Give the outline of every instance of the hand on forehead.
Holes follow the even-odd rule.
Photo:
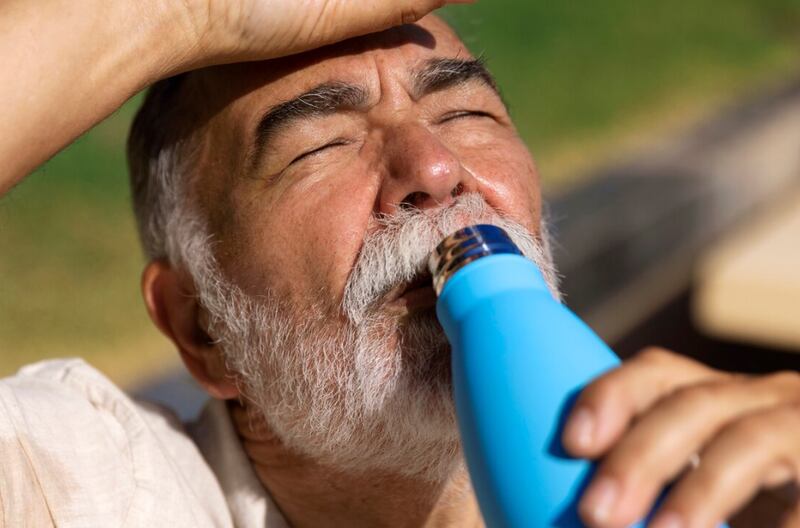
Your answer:
[[[413,71],[427,60],[435,57],[444,58],[472,59],[471,54],[450,27],[436,15],[429,15],[417,23],[400,26],[303,53],[262,62],[233,64],[205,69],[194,74],[194,83],[210,114],[224,109],[236,123],[260,118],[258,113],[266,108],[289,100],[322,83],[340,81],[364,85],[378,90],[380,86],[370,87],[369,83],[378,83],[376,70],[391,71],[411,84]]]

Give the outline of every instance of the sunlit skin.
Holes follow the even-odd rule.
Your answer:
[[[299,306],[320,304],[335,318],[345,282],[364,236],[378,213],[390,214],[405,201],[423,209],[448,203],[457,192],[480,191],[492,206],[537,232],[541,213],[536,169],[496,93],[476,81],[416,98],[410,73],[432,58],[470,57],[460,41],[436,18],[298,56],[276,58],[411,21],[444,3],[439,0],[375,0],[365,3],[343,0],[234,0],[138,1],[6,0],[0,10],[0,61],[10,73],[0,85],[4,111],[0,123],[0,193],[5,192],[35,168],[116,109],[133,94],[161,78],[198,67],[268,59],[272,61],[211,68],[192,77],[203,141],[194,190],[220,243],[216,248],[225,273],[253,296],[270,288]],[[579,506],[589,527],[625,527],[648,512],[662,484],[678,479],[653,527],[709,527],[751,502],[758,490],[797,482],[800,471],[800,376],[791,372],[756,377],[723,373],[663,350],[651,349],[597,380],[583,392],[562,436],[566,448],[575,455],[602,461]],[[232,402],[232,416],[258,476],[294,526],[476,526],[482,522],[462,472],[440,485],[378,474],[357,477],[344,470],[333,471],[289,451],[266,427],[251,428],[244,408]],[[149,263],[142,280],[145,302],[155,324],[171,338],[192,375],[214,397],[236,401],[241,395],[207,331],[208,324],[188,273],[162,260]],[[368,95],[361,106],[284,129],[274,137],[251,173],[253,131],[261,115],[269,108],[323,82],[336,81],[362,86]],[[782,527],[800,527],[800,506],[795,498]],[[385,308],[400,317],[408,308],[400,299]],[[700,466],[687,469],[687,462],[699,453]],[[333,141],[334,145],[297,159]]]

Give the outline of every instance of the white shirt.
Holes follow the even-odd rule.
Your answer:
[[[193,527],[284,528],[288,525],[257,479],[234,430],[224,402],[211,400],[197,421],[185,429],[171,412],[155,406],[134,401],[82,359],[46,361],[25,367],[17,375],[0,380],[0,527],[172,527]]]

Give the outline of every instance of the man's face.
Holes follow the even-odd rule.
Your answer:
[[[202,81],[231,103],[210,122],[204,162],[204,203],[212,213],[212,229],[222,236],[215,252],[222,268],[246,293],[257,295],[267,287],[298,306],[319,305],[331,308],[331,317],[340,303],[349,276],[366,235],[377,228],[376,217],[394,214],[400,207],[413,206],[423,209],[448,204],[457,193],[478,192],[493,207],[538,234],[539,203],[538,178],[530,154],[517,135],[503,103],[483,71],[452,31],[437,18],[429,17],[417,25],[398,28],[307,54],[270,62],[230,66],[211,71]],[[431,298],[408,307],[405,298],[388,307],[399,313],[429,305]]]
[[[449,349],[433,312],[434,294],[421,272],[425,258],[442,237],[467,224],[490,221],[508,229],[525,254],[539,262],[548,277],[551,265],[535,238],[539,231],[538,178],[529,152],[520,141],[488,74],[444,24],[430,16],[418,25],[402,27],[301,56],[259,64],[229,66],[198,74],[202,93],[213,94],[208,106],[223,106],[208,122],[198,187],[202,209],[209,212],[214,241],[215,270],[197,279],[212,325],[209,332],[220,345],[231,370],[243,381],[245,392],[276,435],[289,447],[338,467],[399,471],[439,479],[457,459],[458,445],[449,380]]]

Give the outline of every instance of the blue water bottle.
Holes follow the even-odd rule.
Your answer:
[[[577,513],[577,503],[590,478],[594,465],[586,460],[569,458],[560,446],[561,428],[576,394],[591,380],[620,363],[617,357],[599,337],[573,313],[553,298],[537,266],[522,255],[503,229],[489,225],[476,225],[461,230],[445,239],[432,254],[429,262],[438,298],[437,315],[452,346],[452,373],[456,407],[465,459],[484,519],[490,528],[583,527]]]

